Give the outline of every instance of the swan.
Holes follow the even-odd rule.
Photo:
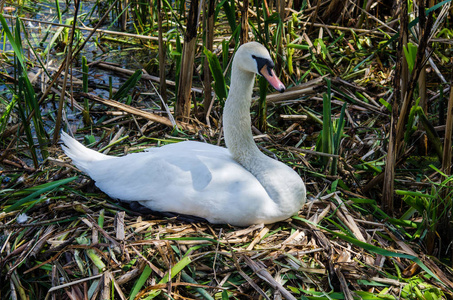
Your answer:
[[[111,197],[124,201],[137,201],[142,205],[155,211],[177,213],[201,217],[214,224],[229,224],[237,226],[246,226],[254,224],[268,224],[286,219],[296,214],[306,201],[306,189],[301,177],[288,166],[263,154],[256,145],[252,137],[250,112],[251,98],[256,74],[263,75],[276,90],[283,92],[285,88],[274,72],[274,64],[266,48],[257,42],[249,42],[239,47],[232,62],[231,84],[223,115],[224,135],[227,148],[194,141],[186,141],[154,148],[120,157],[108,156],[87,148],[64,132],[62,132],[63,149],[65,153],[81,171],[87,173],[101,190]]]

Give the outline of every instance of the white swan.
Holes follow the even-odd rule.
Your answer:
[[[223,119],[225,141],[228,149],[201,142],[187,141],[156,148],[151,148],[144,152],[131,154],[121,157],[107,156],[87,148],[63,132],[61,138],[65,145],[63,149],[77,167],[88,174],[94,180],[99,188],[111,197],[126,201],[137,201],[146,207],[156,211],[180,213],[204,218],[212,223],[227,223],[239,226],[263,223],[267,224],[286,219],[297,213],[306,201],[306,192],[304,183],[298,174],[288,166],[261,153],[255,143],[251,131],[250,106],[255,74],[260,74],[266,78],[274,88],[282,92],[285,88],[273,71],[274,65],[268,52],[260,43],[250,42],[239,47],[233,61],[230,92],[225,105]]]

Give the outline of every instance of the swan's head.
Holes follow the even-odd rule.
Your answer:
[[[271,58],[269,53],[265,47],[259,43],[255,42],[250,42],[240,46],[237,51],[234,58],[236,66],[240,69],[244,71],[251,72],[262,76],[277,90],[281,92],[285,91],[285,87],[281,81],[279,80],[274,71],[274,64]]]

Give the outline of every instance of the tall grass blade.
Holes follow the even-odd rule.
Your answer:
[[[332,144],[332,128],[331,123],[332,125],[331,114],[331,81],[326,78],[327,88],[327,92],[323,94],[323,118],[322,141],[322,150],[324,153],[331,154],[333,153]],[[327,156],[323,158],[326,169],[329,160]]]
[[[133,288],[129,296],[129,300],[133,300],[143,286],[144,285],[151,274],[152,273],[152,269],[147,265],[145,265],[145,267],[139,278],[135,283]]]
[[[222,106],[224,102],[224,101],[227,97],[227,88],[225,80],[221,66],[217,56],[207,49],[205,48],[203,52],[204,52],[208,61],[209,68],[214,79],[214,89],[216,94],[221,102]]]
[[[408,47],[404,46],[403,47],[405,58],[407,62],[410,74],[413,70],[414,68],[418,47],[413,44],[409,42],[408,44],[407,42],[407,46]]]
[[[188,265],[192,262],[191,258],[189,256],[185,256],[179,261],[171,268],[170,272],[167,272],[163,278],[159,281],[159,284],[164,284],[175,277],[177,275]],[[146,300],[153,299],[159,295],[162,291],[163,290],[156,290],[152,292],[151,292],[149,296],[145,298]],[[171,276],[168,275],[170,274]],[[129,298],[132,299],[134,298]]]
[[[6,21],[2,14],[0,14],[0,21],[1,23],[6,36],[12,47],[14,52],[22,67],[23,69],[25,66],[24,59],[22,49],[22,47],[20,43],[16,43],[16,41],[12,34]],[[20,22],[20,18],[16,18],[16,24]]]
[[[89,70],[88,66],[87,59],[84,55],[82,58],[82,91],[86,93],[88,93],[88,74]]]
[[[46,136],[37,99],[34,89],[28,78],[27,67],[25,63],[25,58],[22,47],[21,28],[24,28],[22,21],[18,18],[16,18],[16,24],[13,36],[3,16],[0,14],[0,21],[6,36],[11,45],[16,56],[17,67],[18,71],[18,99],[17,99],[19,114],[21,118],[27,138],[28,146],[32,156],[35,167],[38,167],[38,159],[33,140],[32,130],[28,121],[28,116],[33,110],[33,123],[37,139],[41,148],[41,153],[43,158],[47,158],[48,154],[46,148]]]
[[[212,52],[213,49],[214,39],[215,9],[216,0],[210,0],[206,2],[204,15],[207,15],[204,19],[204,36],[203,41],[206,49]],[[204,115],[206,119],[206,123],[209,125],[210,124],[209,117],[211,109],[213,104],[212,89],[211,83],[213,79],[212,72],[210,69],[208,57],[205,56],[203,67],[204,83],[204,97],[203,101]]]
[[[13,96],[10,102],[3,105],[5,105],[5,109],[3,113],[0,118],[0,135],[2,134],[5,129],[12,111],[16,104],[19,98],[17,96]],[[10,90],[12,89],[9,90],[12,92],[14,92]]]
[[[181,40],[179,35],[178,34],[175,38],[176,42],[175,48],[171,53],[173,57],[175,60],[175,93],[176,99],[178,98],[179,84],[180,73],[181,69],[182,57],[182,47]]]
[[[223,71],[225,72],[227,68],[228,64],[229,50],[229,44],[228,40],[223,40],[222,43],[222,63]]]
[[[23,205],[33,201],[39,200],[41,199],[41,195],[47,193],[56,189],[61,186],[66,184],[78,178],[76,177],[71,177],[45,184],[35,187],[36,191],[33,192],[27,196],[17,201],[16,201],[10,206],[4,209],[3,212],[7,213],[17,209],[18,208]]]
[[[62,23],[62,16],[59,3],[59,0],[55,0],[55,4],[57,15],[58,20],[61,25]]]
[[[218,7],[222,6],[224,10],[229,24],[231,29],[231,32],[236,32],[238,26],[236,24],[235,5],[235,1],[233,0],[225,0],[220,3]],[[235,38],[236,43],[238,43],[239,39],[239,35],[236,35]]]
[[[113,96],[113,100],[119,101],[120,100],[127,96],[130,90],[136,86],[138,81],[140,80],[143,73],[144,72],[140,69],[139,69],[134,72],[134,74],[130,76],[127,80],[118,90]]]
[[[82,90],[84,93],[88,93],[88,74],[89,70],[86,57],[82,55]],[[91,123],[89,102],[87,98],[85,98],[84,101],[84,108],[82,112],[83,120],[83,122],[85,126],[89,126]]]
[[[343,133],[343,129],[345,124],[345,112],[347,104],[348,103],[344,103],[341,110],[340,116],[337,122],[337,126],[335,134],[333,138],[333,154],[339,155],[340,153],[340,149],[341,137]],[[337,157],[333,157],[332,162],[331,171],[331,175],[337,175],[338,163],[339,158]]]

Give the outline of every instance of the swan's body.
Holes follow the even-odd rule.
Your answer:
[[[262,223],[271,223],[285,219],[297,213],[305,202],[306,196],[305,186],[299,175],[289,167],[261,153],[254,142],[250,128],[251,124],[249,112],[255,73],[259,73],[266,77],[273,86],[282,91],[284,88],[271,69],[273,65],[268,52],[263,46],[257,43],[248,43],[239,48],[233,61],[231,87],[224,111],[224,125],[225,139],[228,149],[204,143],[190,141],[173,144],[158,148],[151,148],[144,152],[118,157],[107,156],[87,148],[66,134],[62,132],[63,148],[65,152],[73,161],[75,165],[95,180],[97,186],[111,197],[126,201],[136,201],[155,211],[170,212],[192,215],[204,218],[213,223],[227,223],[240,226]]]

